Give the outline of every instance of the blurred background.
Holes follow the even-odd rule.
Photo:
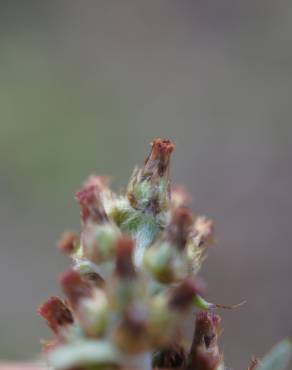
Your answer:
[[[184,183],[193,196],[192,210],[215,219],[218,245],[210,249],[208,258],[201,273],[208,283],[208,299],[220,303],[236,303],[246,298],[247,304],[238,310],[222,312],[224,330],[221,342],[228,368],[245,369],[251,355],[263,355],[277,340],[292,334],[291,304],[292,258],[292,231],[291,222],[292,200],[291,142],[292,128],[292,7],[289,1],[256,0],[116,1],[107,0],[93,1],[11,1],[0,1],[0,224],[1,246],[0,269],[0,359],[23,360],[34,358],[40,351],[39,339],[50,337],[49,331],[36,313],[36,308],[47,296],[60,293],[56,277],[70,262],[58,253],[55,243],[63,229],[79,228],[79,209],[72,197],[90,172],[112,175],[114,189],[124,188],[134,165],[142,162],[154,137],[171,138],[177,145],[172,164],[172,178],[175,183]]]

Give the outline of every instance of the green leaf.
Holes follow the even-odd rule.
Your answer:
[[[288,365],[291,358],[292,352],[292,344],[291,340],[287,339],[285,339],[279,343],[263,358],[261,362],[257,368],[257,370],[282,370],[286,369]]]

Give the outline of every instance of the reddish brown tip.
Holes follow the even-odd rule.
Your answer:
[[[76,233],[69,231],[65,231],[61,236],[61,237],[58,242],[57,245],[61,252],[66,255],[71,255],[75,250],[78,244],[78,236]]]
[[[88,297],[91,296],[92,292],[92,288],[89,282],[85,281],[78,272],[72,269],[70,269],[70,270],[60,275],[59,280],[64,292],[67,296],[69,300],[72,305],[73,306],[77,304],[80,298],[84,297]]]
[[[168,168],[169,164],[170,156],[175,147],[174,143],[169,140],[165,140],[158,138],[151,143],[152,148],[150,154],[145,162],[145,169],[144,167],[145,172],[152,171],[156,170],[159,176],[163,176]]]
[[[118,239],[117,244],[116,268],[116,272],[119,276],[127,278],[132,278],[137,275],[136,274],[135,269],[133,262],[133,257],[134,245],[135,247],[133,240],[128,238],[124,236],[123,236]]]
[[[97,181],[95,177],[90,177],[87,181],[82,189],[78,192],[77,192],[75,196],[80,205],[81,209],[81,217],[84,223],[85,222],[90,219],[94,222],[98,222],[99,223],[108,221],[108,219],[103,206],[102,201],[100,197],[100,193],[102,188],[99,181]]]
[[[217,340],[217,337],[220,331],[221,317],[214,313],[206,311],[202,311],[196,315],[196,319],[195,338],[196,342],[198,343],[204,344],[207,349],[211,346],[214,340]]]
[[[56,334],[59,332],[60,328],[68,324],[72,324],[74,320],[72,314],[70,310],[66,305],[63,300],[58,297],[53,296],[43,303],[38,309],[38,314],[42,316],[46,320],[48,325]]]

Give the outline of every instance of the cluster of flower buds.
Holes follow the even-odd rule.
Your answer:
[[[65,232],[58,243],[60,251],[69,256],[73,266],[58,278],[66,299],[52,297],[39,308],[39,314],[43,316],[54,333],[54,338],[44,343],[47,360],[53,370],[103,370],[116,369],[149,370],[153,368],[174,368],[184,370],[218,370],[223,368],[223,362],[217,346],[220,318],[207,310],[217,307],[203,300],[203,283],[197,276],[207,246],[213,243],[213,222],[204,217],[194,217],[187,207],[189,196],[182,187],[170,188],[169,163],[175,145],[168,140],[156,139],[151,143],[151,151],[143,166],[135,169],[125,194],[116,194],[110,190],[107,178],[91,175],[76,196],[80,207],[82,228],[80,233]],[[185,348],[182,324],[197,309],[195,332],[191,348]]]

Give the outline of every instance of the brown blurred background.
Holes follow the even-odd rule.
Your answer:
[[[39,339],[50,335],[45,325],[36,315],[36,306],[49,295],[60,292],[55,277],[70,263],[55,249],[55,242],[64,228],[79,228],[78,208],[72,196],[87,175],[92,172],[112,175],[116,190],[125,185],[134,165],[141,162],[149,149],[148,144],[154,137],[161,136],[174,140],[178,146],[172,163],[172,177],[175,182],[184,183],[193,195],[193,209],[216,220],[218,245],[211,249],[201,274],[208,282],[208,298],[219,303],[235,303],[247,298],[248,303],[238,310],[222,312],[224,329],[221,343],[227,367],[244,370],[252,354],[261,355],[280,339],[292,334],[291,296],[292,258],[292,199],[291,146],[292,124],[292,7],[289,1],[256,0],[116,1],[107,0],[93,1],[11,1],[0,1],[0,224],[1,246],[0,269],[0,359],[32,359],[40,350]]]

